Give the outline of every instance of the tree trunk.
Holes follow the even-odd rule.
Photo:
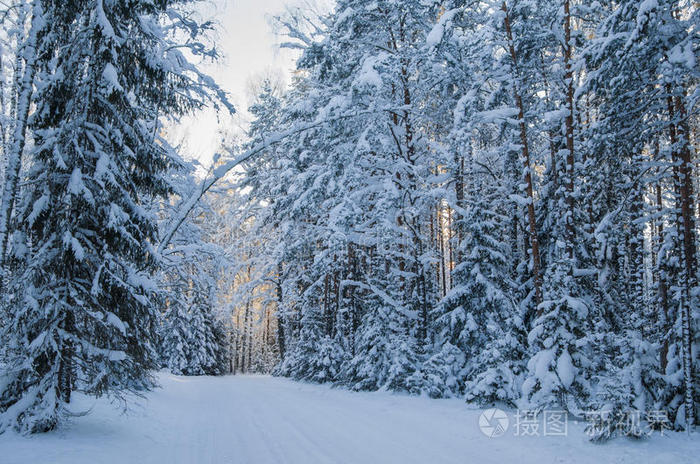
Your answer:
[[[58,384],[60,399],[66,403],[70,403],[71,398],[71,394],[74,388],[74,368],[73,363],[74,351],[73,343],[69,340],[65,340],[60,352],[60,356],[58,376]],[[62,328],[66,333],[71,334],[75,333],[74,324],[74,319],[72,311],[68,311],[64,320],[61,324]]]
[[[681,327],[681,346],[685,393],[684,398],[686,413],[686,427],[690,428],[695,424],[693,393],[693,364],[692,353],[693,333],[691,309],[693,296],[692,292],[696,285],[696,272],[697,268],[695,246],[694,194],[692,180],[692,162],[686,111],[681,96],[675,96],[675,106],[679,119],[679,123],[676,127],[676,133],[680,147],[672,149],[672,153],[674,165],[678,165],[676,181],[680,205],[680,221],[677,225],[679,236],[681,241],[684,277],[682,284],[682,300],[680,309]]]
[[[528,229],[532,263],[532,272],[535,295],[535,302],[538,306],[542,301],[542,281],[540,267],[540,262],[539,243],[536,222],[536,217],[534,203],[534,193],[527,132],[527,127],[524,114],[524,106],[517,82],[517,59],[507,5],[503,1],[502,8],[505,14],[505,26],[509,47],[509,51],[514,67],[513,92],[518,111],[519,126],[522,151],[523,164],[526,187],[526,193],[528,197],[527,214]]]
[[[9,234],[9,227],[18,189],[18,182],[24,148],[26,143],[26,131],[32,99],[37,60],[37,43],[42,21],[40,5],[37,1],[33,12],[32,23],[22,54],[25,60],[24,70],[18,91],[16,122],[8,146],[7,161],[2,198],[0,202],[0,262],[2,266],[3,280],[7,279],[6,262],[6,257]],[[4,287],[6,282],[0,282]]]
[[[574,84],[573,79],[571,29],[570,0],[564,1],[564,53],[566,96],[566,101],[568,112],[565,119],[566,157],[566,164],[565,169],[566,174],[565,187],[566,191],[565,198],[568,211],[566,213],[566,252],[572,264],[574,259],[574,246],[575,238],[574,215],[574,176],[575,172],[574,165],[575,158],[574,153]],[[573,274],[573,266],[570,266],[568,271]]]
[[[232,370],[234,375],[237,374],[240,367],[239,357],[240,355],[241,333],[240,326],[240,313],[236,310],[235,333],[234,338],[235,336],[233,359],[233,368]]]
[[[282,314],[283,302],[282,275],[282,263],[277,263],[277,280],[276,287],[278,307],[277,315],[277,340],[280,353],[280,360],[284,359],[286,347],[285,332],[284,315]]]
[[[248,373],[253,371],[252,361],[253,341],[253,324],[252,317],[250,317],[248,323],[248,343],[247,352],[248,358],[247,365]]]
[[[661,350],[660,355],[660,363],[661,371],[665,373],[668,363],[669,339],[664,332],[668,329],[669,315],[669,310],[666,283],[666,260],[664,256],[661,256],[659,252],[663,245],[664,226],[661,214],[663,210],[663,201],[661,184],[657,183],[656,188],[656,199],[660,217],[658,220],[658,231],[657,258],[658,288],[657,293],[658,304],[661,311],[661,326],[663,327],[664,333]]]
[[[331,330],[331,321],[330,298],[330,274],[326,273],[324,280],[323,314],[323,324],[325,335],[330,336]]]
[[[464,157],[459,153],[455,153],[455,163],[456,167],[455,184],[455,194],[457,209],[455,213],[456,236],[457,236],[456,242],[459,246],[455,247],[454,260],[455,263],[460,263],[462,259],[459,243],[460,245],[464,239],[462,219],[462,211],[464,211],[465,204],[464,191],[465,182],[464,177]]]

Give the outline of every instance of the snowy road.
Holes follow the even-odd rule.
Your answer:
[[[91,414],[77,419],[57,432],[29,438],[8,434],[0,437],[0,464],[60,464],[161,463],[165,464],[248,463],[263,464],[370,463],[519,463],[675,463],[700,462],[700,437],[678,434],[637,442],[617,440],[601,446],[586,443],[581,424],[570,424],[567,437],[516,437],[513,426],[500,438],[487,438],[478,427],[479,410],[470,410],[459,400],[434,400],[379,393],[356,393],[262,376],[212,377],[187,378],[163,374],[160,379],[164,388],[149,395],[148,400],[137,406],[125,417],[106,402],[82,402],[81,406],[95,406]]]

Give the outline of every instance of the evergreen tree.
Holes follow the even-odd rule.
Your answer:
[[[74,390],[97,396],[108,394],[120,397],[127,391],[141,391],[155,385],[150,370],[156,366],[156,288],[150,274],[157,262],[153,244],[158,239],[155,218],[142,207],[147,198],[167,196],[172,190],[166,174],[177,162],[166,142],[158,136],[161,115],[178,115],[200,107],[208,92],[219,90],[192,66],[181,50],[182,46],[197,54],[210,53],[197,39],[208,28],[185,16],[186,1],[161,2],[135,1],[129,3],[93,1],[56,2],[36,0],[44,27],[38,49],[52,57],[37,64],[37,91],[34,95],[35,110],[29,122],[35,143],[26,180],[27,190],[19,205],[14,258],[21,261],[12,279],[14,294],[3,339],[9,342],[9,366],[4,373],[0,391],[1,428],[12,427],[28,432],[41,432],[55,428]],[[178,41],[182,32],[193,38],[185,46]]]
[[[254,235],[269,244],[256,253],[257,283],[274,282],[282,359],[276,373],[360,389],[393,389],[439,396],[462,396],[485,405],[502,401],[538,410],[551,407],[579,414],[587,410],[620,415],[632,409],[666,409],[679,429],[694,421],[696,396],[697,252],[695,191],[697,154],[689,140],[698,120],[692,105],[698,81],[693,35],[698,14],[687,1],[612,2],[524,1],[371,2],[343,1],[307,35],[295,20],[280,21],[302,52],[291,89],[278,99],[265,89],[255,109],[254,145],[274,132],[288,130],[296,135],[269,147],[260,159],[250,159],[241,184],[252,188],[243,204]],[[607,439],[621,430],[603,428],[593,439]]]

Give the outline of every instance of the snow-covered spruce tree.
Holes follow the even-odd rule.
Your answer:
[[[355,337],[354,355],[344,371],[345,382],[358,388],[390,388],[416,391],[420,382],[419,359],[427,348],[429,337],[430,311],[437,298],[435,292],[435,259],[431,230],[436,200],[431,191],[436,163],[421,130],[418,108],[425,99],[425,88],[421,86],[419,66],[428,24],[437,16],[437,10],[428,5],[410,2],[397,9],[396,3],[355,1],[339,3],[337,17],[330,31],[326,49],[334,62],[340,63],[343,56],[349,56],[337,70],[344,80],[348,99],[354,108],[376,110],[367,116],[353,120],[356,151],[361,168],[357,173],[362,175],[358,191],[367,191],[361,221],[365,242],[362,246],[369,246],[367,264],[358,279],[357,289],[366,291]],[[361,47],[362,43],[383,44],[376,47]],[[383,332],[388,338],[380,341],[375,338]],[[388,108],[388,115],[377,110]]]
[[[586,206],[584,232],[592,244],[593,256],[591,266],[598,274],[593,296],[594,304],[600,310],[592,322],[591,331],[596,347],[592,358],[596,384],[587,409],[605,415],[607,420],[591,428],[594,441],[632,432],[617,428],[617,418],[633,409],[644,411],[652,407],[652,400],[658,390],[660,377],[657,362],[659,344],[649,343],[658,337],[657,325],[646,321],[650,311],[644,279],[645,217],[651,212],[645,205],[645,192],[655,172],[648,170],[654,160],[646,153],[653,144],[653,134],[645,108],[650,97],[645,81],[650,77],[639,72],[638,63],[649,58],[636,56],[641,50],[628,49],[621,57],[620,50],[632,44],[626,44],[632,10],[629,5],[607,5],[586,12],[589,24],[598,24],[594,37],[582,52],[588,69],[587,78],[582,87],[585,91],[586,111],[595,114],[596,123],[582,128],[583,148],[586,152],[581,169],[588,174],[581,196]]]
[[[199,201],[194,210],[178,229],[167,248],[162,251],[157,279],[159,286],[159,300],[163,305],[160,324],[159,349],[161,365],[168,367],[174,374],[189,375],[218,375],[226,371],[223,355],[226,343],[221,320],[216,310],[217,302],[217,280],[220,276],[221,270],[231,264],[225,249],[210,241],[217,225],[213,219],[219,214],[212,207],[210,194]],[[193,174],[195,166],[182,163],[182,168],[172,172],[169,182],[174,190],[174,194],[181,198],[188,198],[199,187]],[[167,221],[176,213],[171,202],[159,202],[160,216]]]
[[[499,165],[483,153],[481,163],[472,162],[467,198],[469,202],[464,218],[466,238],[463,244],[462,261],[455,270],[456,276],[462,277],[445,301],[455,298],[464,309],[470,322],[472,334],[467,345],[471,348],[468,358],[469,375],[465,390],[467,400],[488,403],[499,401],[515,404],[520,392],[520,378],[523,372],[524,340],[518,307],[512,296],[515,285],[509,278],[511,258],[511,250],[507,241],[499,239],[499,234],[508,224],[506,195],[503,188],[499,188],[495,183],[507,186],[509,182],[499,181],[493,177],[493,168]],[[492,166],[491,171],[476,166]],[[501,163],[503,170],[508,163]]]
[[[557,177],[557,188],[547,192],[552,196],[548,209],[551,239],[546,252],[548,259],[543,276],[542,303],[538,305],[528,336],[530,355],[527,365],[528,372],[523,385],[523,402],[534,408],[558,407],[573,412],[581,412],[591,392],[591,328],[590,321],[596,317],[587,281],[581,279],[578,270],[586,267],[590,254],[583,234],[585,218],[577,193],[585,173],[578,174],[583,156],[580,144],[580,120],[577,104],[579,75],[576,71],[578,53],[574,46],[581,38],[583,30],[575,29],[572,2],[565,0],[560,4],[538,4],[538,10],[531,20],[547,24],[546,18],[551,18],[549,38],[562,38],[547,43],[556,58],[547,72],[557,84],[551,88],[551,97],[561,108],[555,116],[563,145],[554,155],[553,170]]]
[[[178,267],[187,271],[185,275],[170,275],[167,281],[167,290],[161,293],[167,304],[160,325],[160,349],[161,363],[173,373],[180,375],[220,375],[226,371],[224,356],[226,343],[224,330],[220,319],[215,313],[216,295],[214,289],[214,282],[208,268],[210,263],[195,261],[191,264],[181,262]]]
[[[193,288],[191,292],[192,295],[189,302],[190,322],[190,336],[188,343],[189,358],[187,368],[182,373],[186,375],[220,375],[225,371],[222,363],[223,339],[222,341],[223,330],[213,311],[214,296],[210,281],[208,286],[205,282],[204,288]]]
[[[523,334],[512,324],[530,314],[541,299],[540,238],[536,216],[535,192],[536,180],[533,169],[533,154],[539,152],[539,138],[534,122],[539,118],[537,93],[541,92],[542,84],[538,72],[540,66],[538,54],[531,52],[546,46],[547,34],[542,32],[544,19],[532,20],[536,4],[517,2],[485,2],[469,3],[451,2],[429,35],[427,41],[435,50],[436,63],[445,62],[443,74],[432,79],[457,90],[458,100],[454,102],[453,130],[445,140],[456,154],[448,164],[455,184],[455,198],[448,201],[454,206],[456,236],[459,240],[455,250],[459,272],[453,278],[455,286],[438,307],[436,328],[438,345],[445,343],[444,334],[462,331],[463,323],[446,332],[445,322],[464,320],[463,307],[457,303],[458,295],[468,295],[463,286],[483,284],[464,272],[464,265],[468,264],[473,237],[485,237],[482,229],[473,236],[471,221],[464,221],[465,211],[497,214],[499,237],[486,243],[501,258],[488,264],[497,266],[490,273],[501,286],[502,302],[509,308],[499,322],[507,325],[498,328],[504,335],[497,337],[511,344],[511,361],[521,359],[523,352]],[[489,193],[474,191],[474,198],[466,194],[466,185],[474,182],[482,186],[484,176],[498,179],[503,186],[497,190],[488,186]],[[479,354],[484,345],[466,341],[457,345],[468,358]],[[508,388],[508,401],[513,401],[518,394],[517,381]],[[470,156],[476,169],[468,168]],[[467,172],[478,172],[477,176],[467,177]],[[473,381],[472,375],[462,371]],[[512,365],[516,372],[522,369]],[[477,329],[475,336],[483,334]],[[494,392],[500,388],[493,384]],[[479,396],[487,395],[483,389]],[[471,309],[478,311],[478,304]],[[438,349],[436,356],[442,356]]]
[[[592,407],[620,413],[630,409],[666,411],[677,427],[686,427],[686,410],[693,410],[690,392],[693,388],[690,346],[694,338],[692,314],[695,303],[691,294],[697,280],[681,277],[698,271],[687,271],[686,262],[693,270],[697,245],[687,247],[682,238],[686,233],[682,204],[692,201],[691,170],[686,168],[687,176],[681,173],[693,155],[687,142],[682,141],[686,89],[696,85],[698,76],[694,58],[688,61],[690,15],[687,2],[606,2],[587,14],[600,16],[594,38],[583,51],[589,71],[586,86],[599,120],[586,131],[588,151],[592,154],[588,162],[593,196],[589,210],[599,212],[595,234],[598,250],[600,304],[605,308],[602,326],[594,331],[607,337],[604,352],[596,356],[601,382]],[[620,430],[606,430],[599,438],[608,438]],[[651,256],[645,261],[645,247],[652,248]],[[687,364],[683,360],[683,352],[690,354]]]
[[[279,370],[286,375],[301,379],[328,381],[332,378],[323,371],[323,358],[319,353],[320,342],[332,334],[330,291],[333,256],[327,247],[328,231],[325,227],[329,210],[338,197],[331,192],[340,186],[331,182],[334,170],[328,170],[334,151],[328,148],[329,134],[336,127],[332,125],[305,132],[296,140],[288,140],[247,165],[246,180],[241,184],[252,188],[249,195],[251,208],[245,212],[255,218],[257,225],[250,228],[253,234],[270,226],[279,227],[281,234],[276,234],[260,245],[262,249],[268,248],[273,259],[255,271],[261,279],[269,279],[274,275],[278,300],[278,313],[285,335],[285,356]],[[289,105],[284,113],[279,115],[278,127],[293,127],[313,118],[317,108],[324,105],[325,93],[321,97],[307,95],[301,79],[287,98]],[[268,134],[270,119],[275,117],[276,100],[262,93],[259,103],[252,108],[258,117],[251,127],[254,143],[262,142]],[[262,201],[270,205],[266,208],[258,207]],[[250,281],[249,289],[260,285]],[[251,255],[246,262],[256,259]],[[288,325],[292,333],[285,332]]]
[[[109,2],[84,0],[67,2],[39,1],[45,22],[42,46],[52,58],[39,64],[35,109],[29,124],[35,143],[26,180],[27,190],[18,206],[16,235],[24,246],[13,249],[14,257],[22,261],[13,279],[15,289],[24,286],[22,294],[16,293],[3,338],[9,342],[10,359],[0,384],[1,428],[12,427],[25,432],[41,432],[55,428],[74,390],[97,396],[108,394],[122,398],[125,392],[148,389],[155,383],[149,371],[157,365],[154,342],[156,307],[152,298],[157,289],[148,275],[155,264],[155,251],[151,245],[158,238],[155,220],[142,206],[144,198],[166,196],[171,190],[165,174],[175,163],[167,144],[158,135],[160,116],[177,116],[198,107],[210,91],[219,91],[209,79],[198,72],[182,52],[183,46],[196,54],[211,53],[197,38],[207,29],[185,13],[190,1],[153,1]],[[179,42],[185,34],[188,42]]]
[[[392,1],[373,6],[370,2],[343,2],[326,22],[329,31],[322,43],[308,43],[299,65],[303,71],[285,101],[282,122],[292,126],[304,121],[329,120],[326,124],[300,134],[297,140],[282,143],[279,173],[273,180],[285,186],[275,199],[273,213],[283,231],[285,280],[282,286],[283,306],[292,328],[280,373],[312,379],[316,366],[324,366],[326,356],[318,360],[317,348],[332,343],[347,366],[361,364],[373,342],[362,333],[382,333],[382,326],[375,325],[380,311],[401,322],[390,324],[398,339],[381,345],[388,351],[375,359],[393,359],[392,349],[416,350],[415,336],[426,337],[426,311],[419,311],[423,322],[416,327],[409,324],[417,309],[410,306],[429,307],[429,291],[423,292],[435,281],[421,274],[430,268],[424,234],[428,223],[419,213],[426,210],[419,193],[420,179],[429,173],[425,150],[420,150],[408,107],[412,104],[415,43],[423,35],[415,16],[422,7],[412,3],[407,11],[398,11]],[[386,384],[383,375],[361,388],[378,388]],[[337,381],[355,384],[348,368]],[[367,41],[391,45],[375,48],[357,47]],[[378,269],[387,269],[388,277],[375,275]],[[372,366],[385,374],[389,365]],[[383,107],[406,108],[392,113]],[[402,388],[399,380],[389,388]],[[340,116],[355,112],[353,117]],[[407,357],[415,360],[416,352]]]
[[[161,364],[171,372],[180,375],[187,371],[190,358],[189,341],[191,339],[190,326],[190,314],[187,306],[185,302],[179,300],[175,301],[166,300],[166,309],[163,315],[163,319],[160,326],[161,330],[159,340]]]
[[[19,190],[19,180],[23,157],[28,136],[27,129],[35,88],[35,79],[40,62],[46,62],[51,55],[51,51],[55,44],[55,35],[48,32],[45,16],[48,13],[40,0],[11,2],[3,13],[4,22],[14,20],[12,26],[7,23],[9,35],[6,39],[14,43],[16,50],[13,62],[13,81],[6,95],[4,84],[2,90],[2,140],[4,173],[0,203],[0,270],[2,277],[0,284],[0,292],[9,293],[8,283],[9,279],[9,259],[6,260],[10,233],[10,225]],[[25,33],[25,21],[30,24]],[[9,96],[9,105],[5,98]],[[6,75],[2,73],[3,81]]]
[[[452,369],[461,369],[457,378],[446,377],[442,380],[453,393],[465,393],[468,401],[487,403],[495,401],[514,402],[519,396],[519,378],[523,369],[523,334],[518,332],[518,308],[511,295],[514,285],[509,276],[510,251],[506,242],[499,236],[509,220],[504,211],[508,199],[497,185],[501,177],[493,178],[494,172],[502,173],[503,164],[494,159],[494,153],[479,152],[477,160],[468,160],[466,206],[459,223],[465,237],[458,247],[462,259],[453,272],[454,286],[435,309],[436,353],[427,361],[426,372],[431,373],[431,367],[437,367],[437,376]],[[457,348],[462,352],[462,365],[455,363],[459,357],[446,366],[445,353],[449,353]]]

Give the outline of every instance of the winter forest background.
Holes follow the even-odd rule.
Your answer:
[[[121,398],[155,388],[154,371],[163,368],[182,375],[268,373],[359,390],[387,390],[536,409],[557,408],[579,417],[587,411],[664,410],[677,431],[695,425],[700,403],[698,244],[699,12],[694,0],[337,0],[333,8],[289,8],[272,20],[284,46],[299,52],[289,86],[270,75],[257,81],[246,136],[221,134],[219,153],[209,168],[186,159],[172,134],[181,118],[212,106],[222,114],[236,112],[225,91],[202,71],[201,63],[217,59],[215,25],[197,14],[198,0],[10,0],[0,5],[0,149],[2,153],[0,359],[0,428],[40,433],[55,428],[65,415],[73,392]],[[620,429],[600,427],[595,439],[612,438]]]

